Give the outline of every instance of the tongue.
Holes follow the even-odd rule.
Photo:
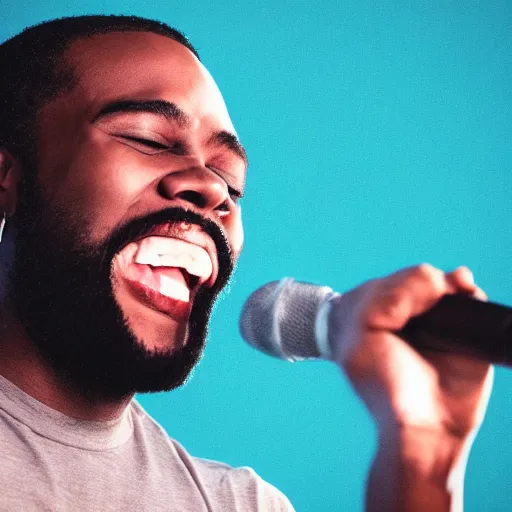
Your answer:
[[[184,277],[182,273],[179,269],[172,267],[164,267],[153,270],[154,275],[159,276],[159,292],[163,295],[185,302],[190,301],[190,291],[187,285]]]
[[[190,291],[187,285],[184,277],[182,273],[178,268],[172,267],[163,267],[153,268],[147,265],[133,264],[128,267],[128,279],[136,281],[158,292],[163,295],[180,301],[187,302],[190,300]]]

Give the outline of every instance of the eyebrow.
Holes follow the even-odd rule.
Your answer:
[[[191,119],[177,104],[163,100],[118,100],[110,103],[104,106],[94,117],[92,121],[94,123],[105,117],[119,113],[147,113],[157,115],[176,123],[180,126],[185,128],[191,125]],[[224,147],[242,159],[247,169],[248,166],[248,159],[246,151],[236,135],[227,131],[221,130],[213,134],[206,144]]]
[[[171,121],[177,122],[181,125],[186,126],[190,124],[190,117],[174,103],[161,100],[143,100],[139,101],[131,100],[118,100],[110,103],[104,106],[100,111],[93,119],[93,123],[107,116],[118,113],[148,113],[161,116]]]
[[[237,136],[232,133],[225,131],[218,131],[213,134],[210,138],[207,143],[208,145],[212,145],[224,147],[234,153],[243,160],[246,170],[248,166],[248,158],[245,149],[237,137]]]

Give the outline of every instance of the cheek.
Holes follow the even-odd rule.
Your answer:
[[[152,181],[150,173],[145,173],[140,164],[127,154],[125,149],[115,144],[102,144],[92,138],[89,143],[75,150],[72,160],[68,162],[62,162],[52,170],[53,179],[47,189],[50,199],[60,204],[68,211],[72,211],[87,224],[95,239],[102,239],[127,216],[131,207],[136,204],[140,196]]]
[[[241,206],[237,206],[237,210],[235,214],[226,222],[225,227],[229,237],[230,244],[234,254],[237,259],[241,251],[243,246],[244,240],[244,232],[243,228]]]

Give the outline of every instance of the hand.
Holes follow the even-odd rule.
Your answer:
[[[329,340],[335,361],[343,370],[377,422],[381,446],[390,458],[389,446],[396,442],[394,458],[419,471],[420,478],[431,478],[433,473],[446,488],[448,476],[464,456],[465,445],[482,422],[492,386],[492,369],[488,363],[460,355],[437,352],[418,352],[393,332],[402,328],[410,318],[428,310],[445,294],[464,293],[485,301],[486,294],[475,285],[470,270],[462,266],[449,274],[426,264],[406,269],[384,278],[373,280],[333,300],[329,320]]]

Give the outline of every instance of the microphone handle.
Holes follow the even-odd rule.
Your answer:
[[[494,364],[512,366],[512,308],[490,302],[484,302],[462,294],[454,294],[442,297],[438,303],[426,312],[411,319],[404,328],[396,333],[414,347],[420,350],[433,350],[459,353],[478,358]]]

